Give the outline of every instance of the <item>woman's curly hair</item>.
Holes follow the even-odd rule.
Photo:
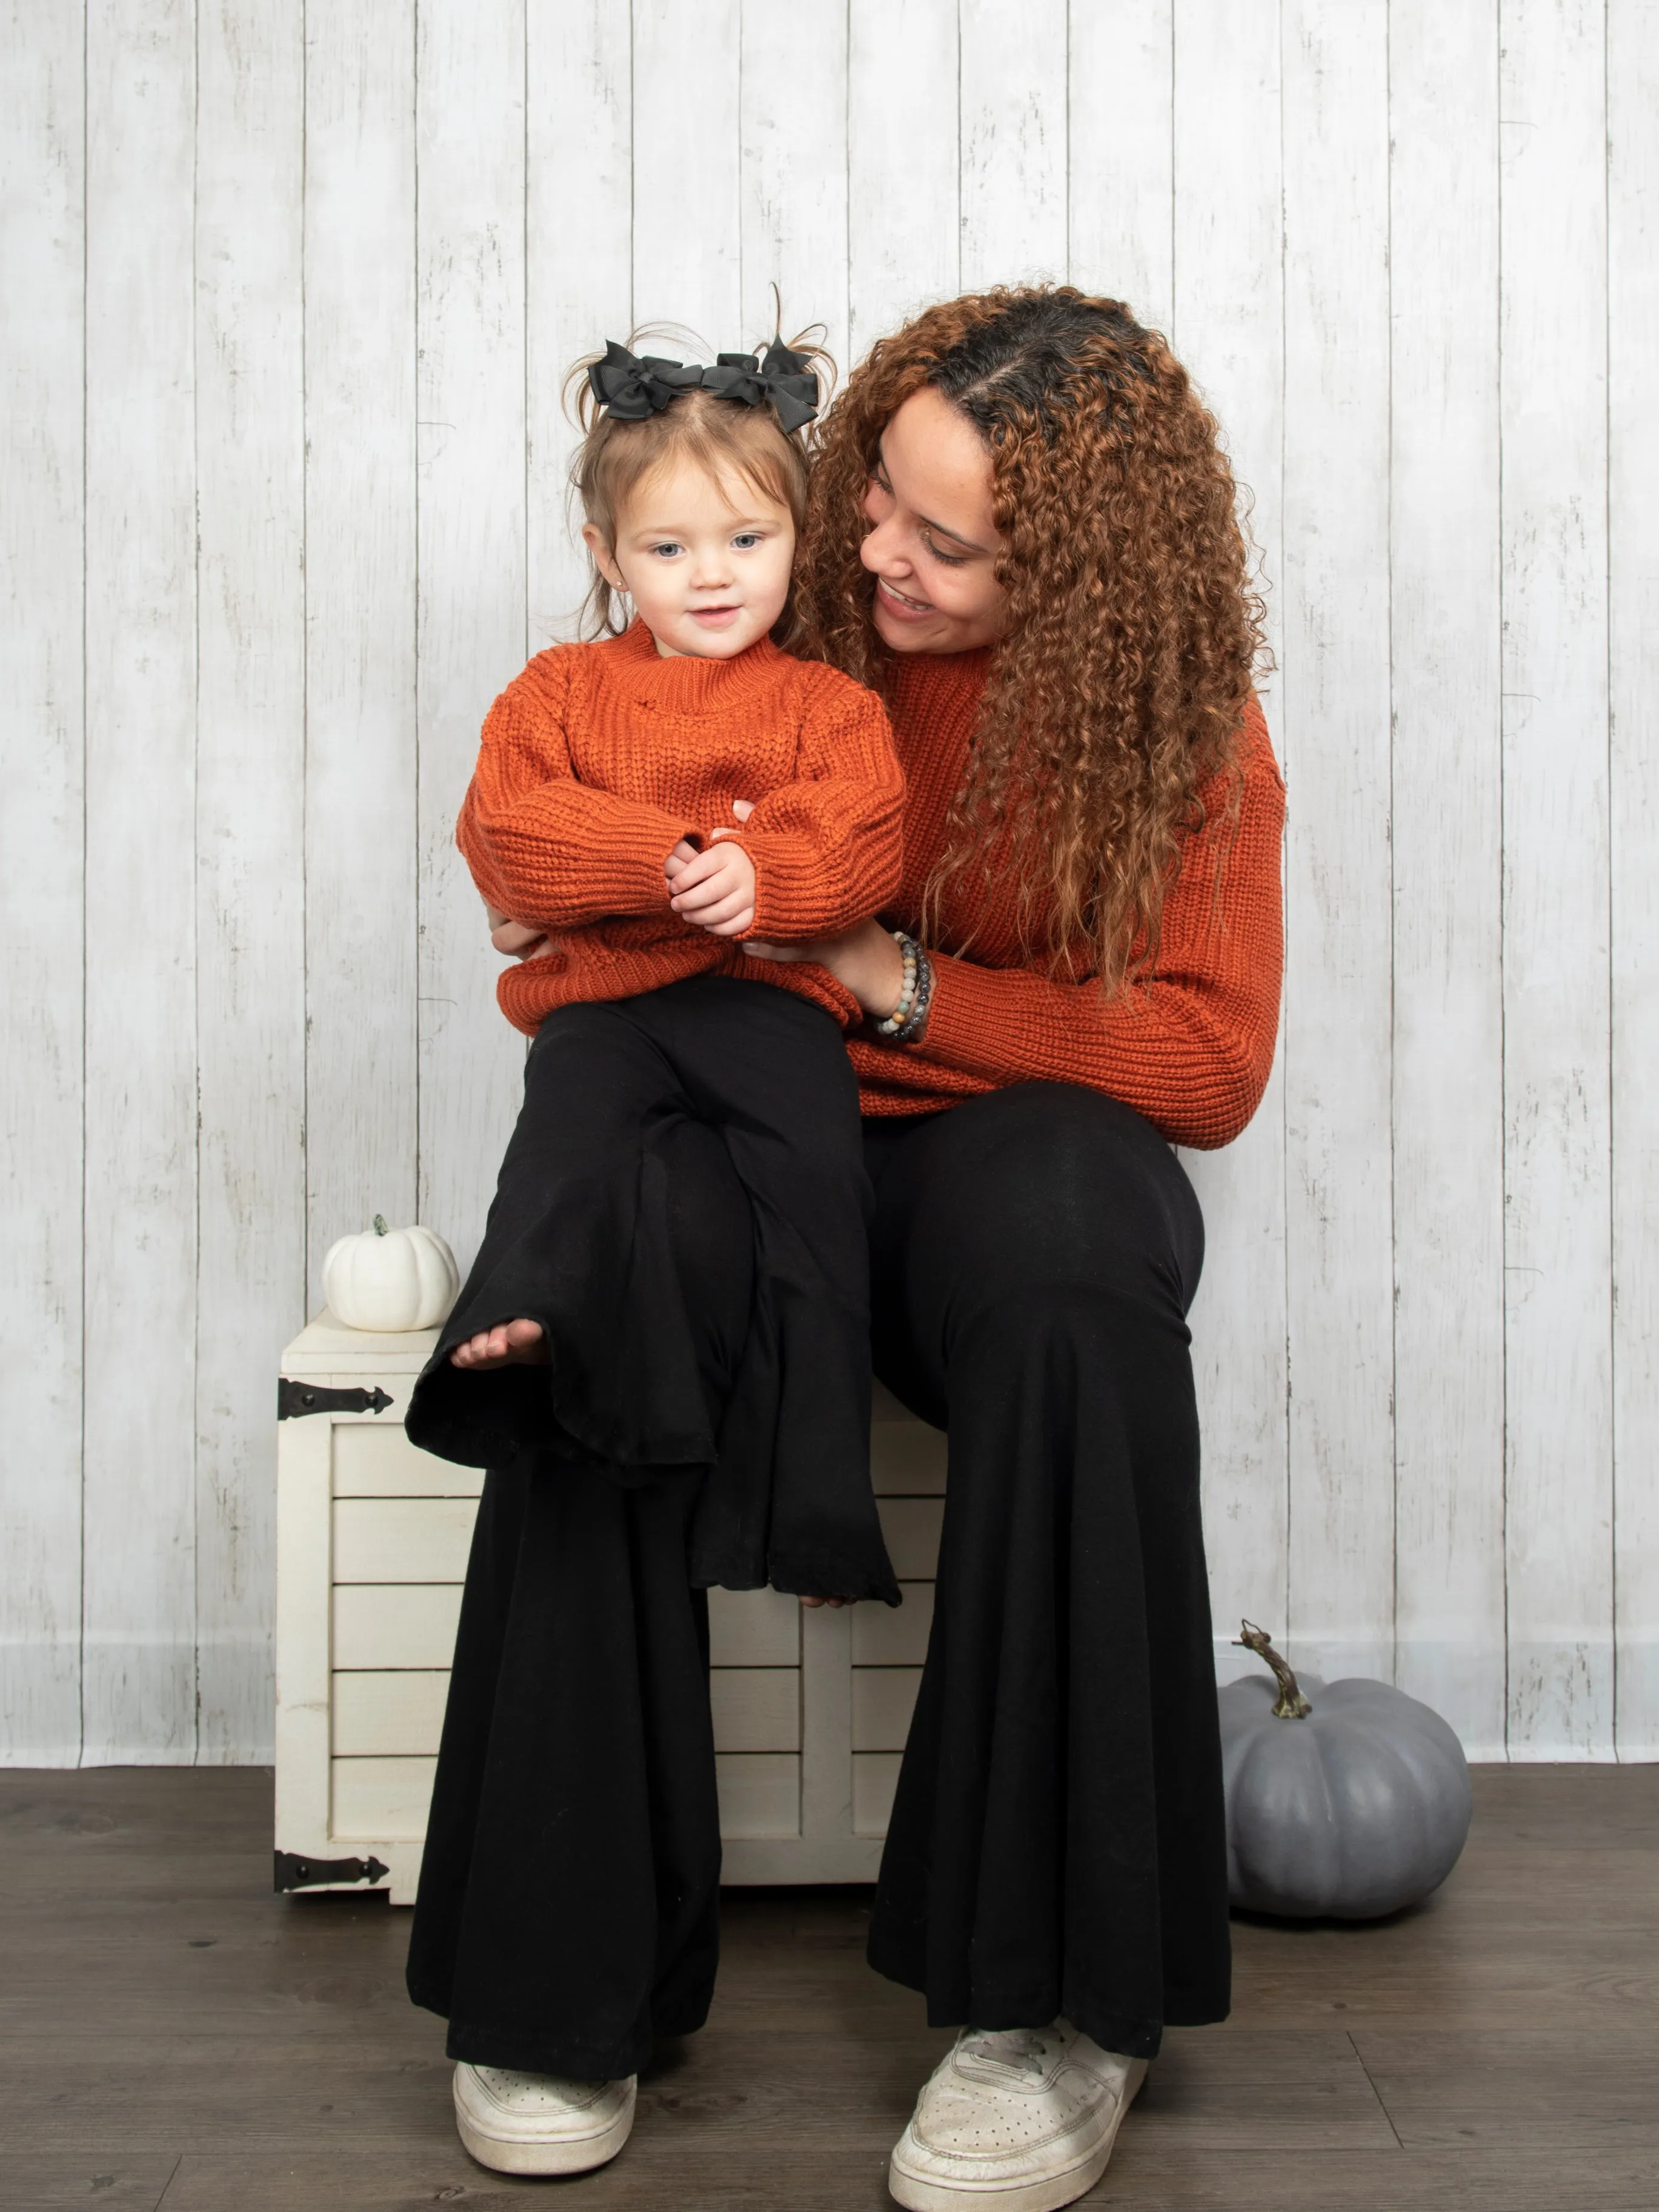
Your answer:
[[[1065,287],[995,289],[930,308],[872,349],[820,427],[794,588],[808,651],[881,690],[891,661],[871,622],[873,580],[860,562],[866,488],[884,427],[905,398],[932,386],[972,421],[988,447],[1007,623],[994,654],[966,773],[951,813],[946,851],[927,889],[933,927],[948,881],[996,854],[1022,884],[1022,926],[1030,948],[1041,915],[1054,966],[1096,974],[1111,992],[1156,966],[1164,899],[1179,868],[1184,836],[1200,823],[1200,782],[1223,769],[1237,793],[1240,723],[1262,653],[1262,615],[1218,429],[1162,337],[1139,325],[1124,305]]]

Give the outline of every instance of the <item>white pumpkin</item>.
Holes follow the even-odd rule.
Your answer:
[[[459,1269],[447,1242],[421,1225],[389,1231],[384,1218],[377,1214],[371,1231],[343,1237],[332,1244],[323,1264],[323,1285],[327,1303],[335,1317],[352,1328],[380,1333],[399,1333],[432,1328],[447,1318],[459,1289]]]

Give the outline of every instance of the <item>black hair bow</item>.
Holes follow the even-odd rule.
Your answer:
[[[589,386],[609,416],[622,421],[642,421],[666,409],[681,393],[702,385],[708,373],[698,364],[685,364],[657,357],[637,357],[615,341],[608,341],[605,358],[588,368]]]
[[[754,405],[769,399],[786,433],[792,433],[816,418],[819,392],[818,379],[808,358],[774,340],[761,361],[754,354],[720,354],[716,366],[702,370],[702,385],[718,396]]]

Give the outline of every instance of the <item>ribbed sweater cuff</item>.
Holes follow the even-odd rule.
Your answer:
[[[1004,1024],[998,1024],[994,988],[987,990],[987,970],[928,948],[933,972],[933,988],[924,1034],[915,1049],[927,1059],[958,1071],[1004,1081],[1010,1079],[1010,1041]]]
[[[772,833],[741,840],[756,868],[755,920],[744,934],[763,942],[802,943],[843,928],[845,899],[842,886],[829,876],[821,852],[806,838]]]
[[[623,916],[668,909],[664,865],[677,843],[686,838],[701,851],[706,840],[694,822],[642,807],[629,809],[629,819],[608,826],[603,844],[568,849],[570,875],[580,878],[584,905]]]

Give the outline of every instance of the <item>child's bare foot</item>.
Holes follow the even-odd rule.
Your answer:
[[[550,1355],[541,1323],[527,1319],[518,1319],[480,1333],[454,1347],[450,1356],[452,1365],[463,1370],[488,1370],[507,1364],[548,1364]]]

